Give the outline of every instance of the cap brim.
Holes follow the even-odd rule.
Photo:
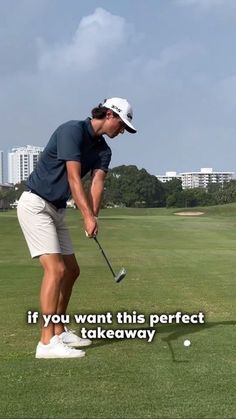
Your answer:
[[[127,132],[128,131],[130,133],[136,133],[137,131],[130,122],[122,118],[121,118],[125,124],[125,128]]]

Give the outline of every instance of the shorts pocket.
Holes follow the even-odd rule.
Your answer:
[[[46,204],[45,200],[37,195],[33,193],[29,192],[26,192],[20,201],[20,203],[27,211],[28,212],[35,214],[38,214],[44,211]]]

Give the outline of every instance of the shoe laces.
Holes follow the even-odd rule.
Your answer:
[[[61,341],[62,342],[60,342],[63,347],[64,347],[65,351],[65,352],[69,353],[74,351],[74,349],[65,344]]]
[[[69,334],[74,334],[77,332],[75,330],[69,329],[66,327],[65,328],[65,332]]]

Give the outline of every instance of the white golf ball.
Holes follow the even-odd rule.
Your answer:
[[[186,347],[190,347],[191,345],[191,341],[187,339],[187,340],[184,341],[184,346]]]

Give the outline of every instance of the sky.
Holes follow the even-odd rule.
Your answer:
[[[45,146],[54,130],[62,123],[72,119],[85,119],[93,108],[106,98],[117,96],[127,98],[133,106],[133,123],[139,132],[133,135],[127,133],[112,140],[107,137],[107,141],[112,150],[111,167],[133,164],[155,175],[171,171],[181,172],[198,170],[202,167],[212,167],[216,170],[236,171],[236,57],[235,50],[236,28],[236,0],[132,0],[106,1],[89,0],[85,2],[74,0],[0,0],[0,149],[4,151],[6,176],[6,154],[12,147],[30,145]]]

